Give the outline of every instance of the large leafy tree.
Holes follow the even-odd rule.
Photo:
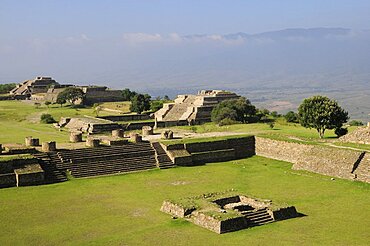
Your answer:
[[[140,113],[138,114],[142,113],[142,112],[150,109],[151,104],[150,102],[151,96],[147,94],[143,95],[144,94],[136,94],[131,100],[130,110],[133,112]]]
[[[57,103],[60,102],[69,102],[73,105],[75,104],[77,100],[81,99],[82,100],[84,95],[83,91],[79,88],[73,87],[69,87],[65,89],[65,90],[58,94],[57,99]],[[64,103],[60,103],[58,104],[62,104]]]
[[[233,121],[236,121],[246,123],[250,121],[250,119],[256,116],[256,108],[255,106],[251,104],[249,100],[243,97],[239,98],[240,99],[227,100],[220,103],[212,110],[211,118],[213,122],[219,123],[221,121],[225,119],[229,119]]]
[[[324,138],[324,134],[327,129],[338,129],[342,127],[344,123],[348,121],[349,117],[347,112],[338,105],[337,101],[330,99],[327,97],[318,95],[305,99],[304,100],[299,107],[298,111],[299,121],[302,126],[308,128],[312,128],[316,129],[320,137],[320,138]]]

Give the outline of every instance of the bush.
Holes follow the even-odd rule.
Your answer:
[[[238,99],[228,100],[223,101],[216,106],[212,111],[211,116],[211,120],[216,123],[220,123],[222,120],[227,118],[230,120],[246,123],[247,123],[250,118],[256,116],[256,109],[254,105],[252,105],[248,99],[242,97]]]
[[[285,118],[287,122],[293,123],[297,123],[299,122],[298,118],[298,114],[292,111],[289,111],[285,116],[284,114],[284,118]]]
[[[348,124],[351,126],[363,126],[363,122],[358,120],[351,120]]]
[[[346,135],[348,133],[348,129],[346,128],[339,128],[335,129],[335,134],[339,137]]]
[[[49,124],[54,123],[56,122],[54,118],[49,114],[42,114],[40,118],[40,122],[42,123]]]

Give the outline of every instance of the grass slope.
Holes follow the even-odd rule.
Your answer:
[[[0,245],[60,245],[64,244],[81,245],[91,244],[112,245],[289,245],[367,245],[369,236],[370,212],[367,208],[370,201],[370,185],[362,183],[337,179],[333,181],[328,177],[305,172],[290,170],[291,164],[255,156],[251,158],[230,162],[209,164],[204,166],[158,170],[115,176],[85,179],[76,179],[63,183],[43,186],[0,189]],[[180,219],[174,220],[170,216],[159,211],[163,200],[198,195],[207,192],[224,191],[233,188],[242,193],[273,200],[278,203],[287,203],[295,206],[299,211],[307,216],[231,233],[219,235]]]

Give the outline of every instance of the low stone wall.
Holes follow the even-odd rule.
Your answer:
[[[0,174],[0,188],[12,187],[16,186],[16,175],[13,173],[6,173],[4,174]]]
[[[361,152],[348,149],[323,146],[321,145],[310,145],[269,139],[267,138],[256,137],[256,153],[257,155],[273,159],[285,161],[293,163],[293,169],[298,170],[303,170],[341,178],[370,182],[369,172],[370,162],[369,154],[365,154]]]
[[[192,213],[191,220],[194,224],[198,225],[207,229],[215,232],[220,234],[221,232],[221,221],[214,218],[203,213],[195,211],[195,212]]]
[[[196,153],[191,154],[191,157],[194,164],[201,164],[209,162],[218,162],[234,160],[236,159],[235,150],[233,149],[223,149],[225,150],[220,150]]]
[[[296,217],[298,216],[298,214],[295,207],[293,206],[289,206],[291,207],[280,208],[276,210],[271,211],[271,213],[270,213],[274,219],[274,220],[279,221],[279,220],[283,220]]]
[[[160,210],[165,213],[173,215],[180,218],[184,218],[186,216],[191,214],[194,209],[188,209],[184,208],[181,206],[173,203],[169,201],[164,201]]]
[[[267,138],[255,137],[255,149],[256,155],[265,157],[278,160],[285,161],[293,163],[296,163],[302,154],[309,151],[313,146],[309,145],[288,142],[269,139]]]
[[[108,120],[113,121],[134,121],[138,120],[138,121],[142,120],[146,120],[150,119],[150,116],[146,114],[134,114],[130,115],[125,115],[107,116],[102,116],[97,118],[99,118]]]
[[[31,165],[28,165],[24,167],[19,169],[15,169],[14,172],[16,175],[16,185],[18,186],[22,186],[35,185],[42,184],[44,181],[44,172],[40,166],[39,164],[35,164]]]
[[[170,150],[166,151],[167,154],[171,160],[175,165],[182,166],[193,166],[194,164],[192,158],[192,156],[187,150],[183,149],[176,149],[174,150]]]
[[[360,158],[361,152],[353,151],[352,150],[335,148],[320,146],[312,146],[309,150],[302,153],[301,154],[297,161],[293,166],[293,169],[298,170],[305,170],[326,175],[338,177],[348,179],[354,179],[355,177],[353,173],[351,173],[353,168],[355,164]]]

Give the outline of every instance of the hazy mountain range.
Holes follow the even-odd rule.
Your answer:
[[[129,88],[150,93],[154,96],[167,94],[173,96],[179,93],[193,93],[201,89],[230,89],[247,96],[260,106],[282,110],[294,109],[304,97],[314,94],[326,94],[334,97],[349,110],[357,118],[366,119],[370,109],[369,89],[370,81],[370,30],[354,30],[342,28],[318,28],[304,29],[299,28],[253,34],[240,33],[221,35],[222,34],[180,35],[175,33],[167,34],[125,33],[116,37],[96,40],[85,33],[75,37],[45,38],[27,40],[0,40],[0,54],[3,58],[0,62],[0,81],[5,82],[19,81],[39,75],[49,75],[64,83],[93,84],[104,84],[114,88]]]

